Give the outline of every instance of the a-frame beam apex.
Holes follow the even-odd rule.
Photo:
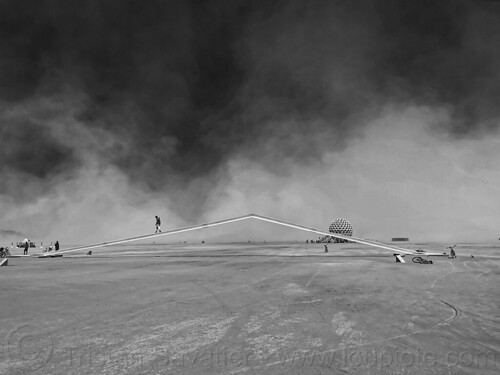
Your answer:
[[[373,241],[362,239],[355,237],[351,237],[329,232],[321,231],[314,228],[310,228],[303,226],[255,214],[250,214],[242,216],[203,224],[153,234],[138,236],[89,245],[78,246],[57,252],[61,254],[78,251],[110,246],[120,244],[165,236],[218,226],[250,219],[254,219],[292,228],[322,235],[326,235],[337,238],[370,246],[392,251],[396,251],[409,254],[416,254],[411,250],[385,244]],[[51,256],[51,254],[45,253],[33,255]]]

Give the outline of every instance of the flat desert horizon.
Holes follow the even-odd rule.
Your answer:
[[[500,248],[491,244],[457,244],[457,258],[435,257],[432,264],[415,264],[407,254],[405,264],[395,263],[391,252],[354,244],[327,244],[330,253],[325,253],[323,244],[294,243],[162,244],[121,245],[95,249],[90,256],[84,251],[66,254],[60,258],[9,258],[9,266],[1,268],[2,300],[0,307],[0,335],[5,343],[0,362],[0,373],[67,374],[342,374],[497,374],[500,367],[498,278],[500,274]],[[426,251],[446,251],[443,244],[417,244]]]

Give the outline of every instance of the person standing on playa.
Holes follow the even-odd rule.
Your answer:
[[[326,244],[324,246],[325,249],[324,250],[325,253],[328,253],[328,248]]]
[[[160,232],[161,234],[161,220],[159,216],[155,216],[156,220],[156,222],[155,226],[156,230],[155,233],[156,233]]]
[[[24,245],[24,255],[28,255],[28,251],[30,244],[29,246],[29,241],[27,240],[25,240]]]
[[[60,242],[56,241],[54,247],[55,251],[58,251],[60,246],[59,247],[59,243]]]
[[[456,245],[452,246],[447,248],[450,249],[450,253],[449,258],[452,259],[456,258],[456,253],[454,249]]]

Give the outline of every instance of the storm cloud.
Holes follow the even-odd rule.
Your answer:
[[[42,1],[24,2],[1,0],[0,5],[0,112],[2,147],[0,151],[0,191],[4,204],[40,204],[40,199],[48,199],[54,208],[62,204],[54,198],[68,195],[66,188],[84,176],[93,176],[80,184],[91,192],[94,179],[114,176],[132,189],[123,197],[138,194],[154,199],[166,196],[169,210],[187,220],[199,215],[209,206],[212,193],[231,180],[230,163],[243,157],[254,161],[267,175],[288,176],[297,165],[314,166],[321,163],[326,153],[340,153],[362,136],[388,106],[424,106],[447,111],[450,115],[429,123],[426,132],[450,141],[484,137],[498,129],[500,113],[500,8],[495,2],[441,1],[402,2],[394,0],[357,2],[343,1],[126,1]],[[44,216],[34,208],[37,223]],[[115,179],[107,185],[112,193]]]

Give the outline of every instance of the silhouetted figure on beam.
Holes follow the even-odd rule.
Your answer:
[[[160,232],[161,234],[161,220],[159,216],[155,216],[156,220],[155,229],[156,227],[156,229],[155,233],[159,233]]]

